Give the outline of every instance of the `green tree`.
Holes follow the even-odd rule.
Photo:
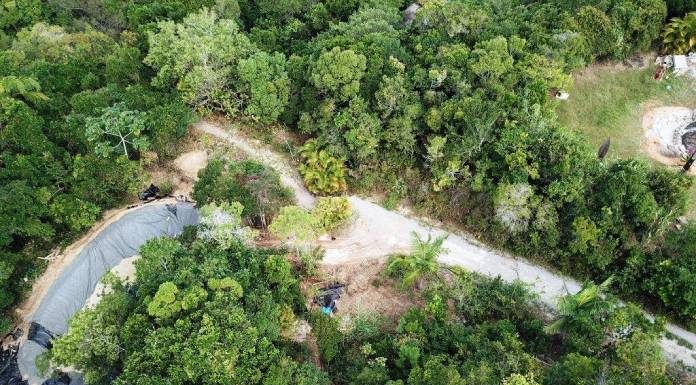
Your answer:
[[[290,90],[290,81],[285,66],[285,58],[281,53],[270,54],[263,52],[252,54],[248,59],[240,60],[238,66],[239,79],[242,84],[239,88],[248,98],[245,109],[245,113],[257,118],[264,123],[273,123],[283,112],[285,107],[288,103]]]
[[[0,4],[0,30],[4,30],[10,32],[15,32],[21,29],[21,28],[29,26],[41,20],[44,13],[44,6],[40,0],[14,0],[10,1],[6,1]]]
[[[293,202],[293,192],[281,184],[279,174],[274,170],[259,163],[247,160],[243,161],[227,161],[223,159],[212,159],[204,169],[199,172],[199,178],[193,189],[193,198],[200,204],[228,202],[232,200],[240,202],[244,207],[242,215],[247,222],[264,228],[277,213],[280,208]]]
[[[588,39],[591,48],[594,55],[600,57],[610,57],[616,54],[618,47],[619,38],[617,29],[610,17],[601,10],[591,6],[586,6],[579,9],[575,17],[579,27],[579,31]]]
[[[343,160],[333,157],[326,151],[320,148],[317,140],[309,140],[303,146],[300,153],[304,160],[303,164],[300,165],[299,171],[303,178],[308,189],[315,194],[329,195],[338,193],[343,191],[347,188],[345,178],[345,168]]]
[[[328,385],[326,377],[318,368],[297,362],[286,352],[287,343],[281,333],[281,314],[287,312],[303,314],[304,302],[300,295],[298,281],[287,261],[264,250],[250,249],[238,243],[223,251],[217,244],[192,236],[187,241],[171,239],[156,239],[146,243],[141,251],[142,256],[136,263],[136,291],[120,283],[112,285],[113,291],[103,296],[97,307],[85,309],[74,318],[67,333],[53,341],[52,364],[69,365],[81,371],[91,384],[100,385],[111,383],[147,384],[173,382],[184,384],[248,384],[257,385],[281,383],[295,385],[309,384]]]
[[[668,308],[672,309],[673,312],[687,318],[693,319],[696,314],[696,265],[696,224],[690,223],[681,229],[673,230],[668,233],[662,246],[654,254],[651,268],[653,272],[649,280],[646,284],[647,289],[658,296]]]
[[[438,259],[441,253],[445,251],[443,244],[447,237],[442,235],[432,239],[430,233],[427,239],[422,239],[418,234],[414,233],[411,252],[407,255],[399,255],[390,257],[387,266],[387,272],[392,275],[400,277],[402,289],[409,288],[415,285],[420,289],[426,281],[436,278],[441,268]]]
[[[366,66],[366,59],[362,54],[357,54],[351,50],[343,50],[338,47],[334,47],[329,51],[323,52],[312,66],[310,80],[315,87],[321,92],[340,101],[347,101],[358,94],[360,86],[360,81],[365,74]]]
[[[87,119],[86,124],[85,133],[87,138],[94,146],[94,152],[103,157],[108,157],[120,154],[129,158],[133,156],[135,152],[143,151],[149,149],[149,141],[144,134],[146,118],[143,112],[128,110],[123,102],[107,108],[103,109],[100,116]]]
[[[182,22],[164,21],[158,23],[156,31],[149,34],[149,50],[144,62],[157,70],[157,75],[152,81],[154,85],[165,87],[174,84],[185,102],[197,109],[223,112],[232,115],[239,111],[239,99],[233,86],[233,81],[237,79],[236,69],[241,59],[247,59],[256,49],[246,36],[240,32],[234,20],[220,19],[214,11],[205,9],[184,18]]]

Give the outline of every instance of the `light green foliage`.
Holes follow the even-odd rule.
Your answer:
[[[176,299],[179,290],[175,284],[171,282],[166,282],[161,284],[152,301],[147,306],[148,314],[161,320],[165,320],[174,316],[181,310],[181,305]]]
[[[682,18],[674,18],[665,26],[662,38],[662,42],[666,51],[675,54],[686,54],[696,48],[696,12],[690,12]]]
[[[312,247],[312,243],[318,238],[323,229],[317,215],[302,208],[295,206],[286,206],[281,209],[278,215],[274,220],[269,227],[270,232],[276,237],[281,239],[288,245],[294,248],[296,256],[300,259],[305,274],[311,276],[315,274],[318,261],[322,259],[324,251],[319,247]]]
[[[0,77],[0,98],[20,97],[31,102],[44,101],[48,100],[48,97],[41,92],[41,86],[36,79],[25,77],[10,76]]]
[[[509,377],[503,381],[503,385],[540,385],[534,379],[533,375],[526,376],[519,374],[514,374]]]
[[[107,108],[103,109],[100,116],[92,118],[88,118],[86,122],[85,134],[89,142],[93,144],[95,153],[103,157],[108,157],[122,155],[130,158],[135,152],[144,151],[149,148],[149,142],[147,138],[144,134],[146,114],[141,112],[128,110],[123,102]]]
[[[283,111],[288,102],[290,89],[290,81],[285,66],[285,57],[278,53],[271,55],[264,52],[259,52],[246,59],[240,60],[238,66],[239,78],[243,85],[239,88],[249,98],[245,110],[246,114],[254,116],[264,123],[274,122]]]
[[[513,59],[508,46],[508,41],[502,37],[480,43],[476,49],[471,52],[474,59],[471,65],[471,70],[484,81],[489,82],[498,81],[500,77],[512,69],[513,65]]]
[[[312,214],[317,218],[318,225],[326,231],[331,231],[336,229],[345,224],[352,217],[352,208],[347,197],[323,197],[318,199]]]
[[[218,19],[216,12],[205,9],[197,13],[188,16],[179,24],[172,21],[163,21],[157,24],[157,31],[149,34],[149,50],[144,62],[157,70],[157,75],[153,80],[153,84],[161,86],[175,85],[185,102],[197,109],[224,112],[233,116],[238,110],[238,100],[232,83],[236,78],[235,72],[240,60],[249,57],[256,49],[246,36],[241,33],[234,20]]]
[[[277,216],[268,228],[273,235],[285,241],[299,249],[306,249],[312,241],[314,241],[319,235],[320,225],[316,217],[308,211],[302,208],[295,206],[287,206],[282,208]]]
[[[338,47],[334,47],[329,51],[322,53],[314,64],[312,70],[310,77],[312,84],[319,90],[340,101],[347,101],[358,94],[360,85],[360,81],[364,75],[366,68],[366,59],[362,54],[357,54],[351,50],[342,50]]]
[[[343,161],[332,156],[324,150],[320,149],[317,140],[310,140],[304,144],[300,152],[304,160],[303,164],[300,165],[299,170],[309,190],[315,194],[328,195],[339,193],[346,189],[345,172],[345,167]]]
[[[510,232],[515,233],[525,231],[529,224],[534,208],[534,193],[531,186],[525,183],[517,184],[502,184],[498,186],[498,190],[495,198],[496,214],[498,219]]]
[[[227,249],[236,243],[240,243],[250,245],[259,233],[249,227],[243,225],[242,218],[243,206],[238,202],[224,202],[218,205],[213,203],[204,205],[200,210],[200,224],[202,228],[199,232],[201,238],[214,240],[223,249]]]
[[[229,277],[225,277],[221,279],[211,278],[208,281],[208,287],[213,290],[218,291],[228,291],[236,298],[241,298],[243,295],[243,289],[239,283],[233,279]]]
[[[417,285],[420,289],[424,283],[437,278],[440,271],[440,267],[438,258],[442,252],[446,251],[442,246],[447,236],[437,236],[434,240],[429,233],[428,239],[422,239],[420,235],[414,233],[411,253],[407,255],[399,255],[390,257],[387,266],[387,272],[391,275],[400,278],[402,289],[407,289]]]

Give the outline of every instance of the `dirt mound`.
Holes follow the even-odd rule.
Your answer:
[[[182,154],[174,160],[174,166],[178,168],[186,177],[196,180],[197,178],[198,171],[204,168],[207,164],[208,160],[208,156],[206,151],[190,151]]]

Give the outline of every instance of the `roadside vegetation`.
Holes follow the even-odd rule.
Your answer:
[[[49,373],[65,365],[81,370],[89,384],[281,384],[326,385],[330,384],[393,385],[477,384],[552,385],[591,384],[600,379],[608,385],[666,385],[678,380],[661,357],[658,339],[662,332],[662,321],[649,322],[635,305],[624,306],[603,291],[606,287],[588,284],[578,293],[561,299],[559,316],[551,321],[523,284],[485,278],[455,269],[440,269],[435,261],[429,269],[411,269],[441,252],[442,239],[428,240],[416,239],[417,247],[413,254],[400,256],[388,265],[389,274],[406,273],[402,289],[422,298],[424,305],[409,309],[396,323],[367,309],[344,322],[306,307],[297,272],[279,250],[265,250],[246,244],[246,237],[227,237],[224,241],[204,235],[228,227],[225,223],[205,219],[212,213],[204,210],[202,226],[189,229],[179,239],[150,240],[141,250],[141,257],[136,263],[136,282],[127,285],[112,277],[106,279],[112,290],[95,307],[81,311],[72,319],[69,332],[55,340],[52,349],[44,359]],[[311,324],[313,339],[297,337],[298,326],[307,321]]]
[[[16,0],[0,4],[0,295],[0,332],[12,327],[12,311],[46,264],[44,255],[89,228],[104,210],[133,200],[136,192],[147,185],[146,166],[171,161],[194,116],[217,115],[287,128],[302,140],[299,171],[310,191],[324,197],[313,211],[297,206],[275,171],[256,162],[224,157],[212,160],[200,173],[193,194],[202,212],[202,226],[175,240],[153,240],[143,248],[134,287],[112,281],[113,291],[94,309],[85,309],[73,319],[70,331],[56,340],[49,362],[82,370],[91,384],[386,384],[390,385],[467,384],[678,384],[669,377],[657,343],[663,325],[647,321],[636,306],[620,306],[612,293],[638,301],[696,328],[696,225],[674,226],[686,210],[692,178],[669,169],[654,167],[617,138],[616,157],[597,159],[595,140],[616,132],[626,136],[633,128],[625,126],[643,98],[691,98],[688,84],[675,80],[653,85],[642,71],[596,75],[610,84],[580,82],[558,120],[555,95],[571,86],[571,74],[597,62],[619,60],[653,49],[680,51],[691,46],[692,0],[423,0],[414,15],[403,14],[410,2],[399,0],[280,0],[62,1]],[[346,192],[384,193],[389,208],[404,203],[424,213],[461,226],[490,243],[583,280],[599,282],[560,303],[562,321],[552,323],[536,306],[525,288],[460,272],[445,272],[436,261],[442,239],[417,239],[414,255],[393,256],[387,273],[427,303],[406,313],[396,327],[373,320],[355,324],[351,331],[339,329],[337,320],[309,312],[298,287],[299,277],[312,277],[323,252],[310,246],[319,237],[351,222],[350,204],[340,196]],[[300,318],[312,323],[322,369],[309,363],[311,346],[291,340],[291,329]],[[281,251],[254,247],[260,235],[272,236],[292,253],[293,266]]]

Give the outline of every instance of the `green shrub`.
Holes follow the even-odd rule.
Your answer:
[[[594,55],[601,58],[610,57],[614,56],[617,52],[618,48],[618,31],[613,21],[601,10],[591,6],[586,6],[579,9],[575,17],[579,27],[579,30],[587,39]]]
[[[692,12],[681,18],[673,18],[670,23],[666,25],[663,34],[663,42],[664,48],[668,53],[681,54],[685,54],[695,49],[696,47],[696,12]]]
[[[167,179],[159,184],[158,186],[160,190],[159,195],[164,197],[169,196],[173,193],[174,189],[174,186],[171,180]]]
[[[311,244],[319,235],[320,227],[315,216],[311,213],[304,209],[296,206],[288,206],[281,208],[277,216],[269,227],[270,232],[275,236],[283,240],[296,249],[300,255],[308,250]]]
[[[330,232],[345,224],[352,217],[352,209],[347,197],[323,197],[318,199],[315,207],[313,213],[321,227],[326,231]]]
[[[176,101],[164,105],[158,106],[150,110],[147,115],[147,123],[151,140],[151,149],[157,153],[160,160],[164,160],[174,158],[178,153],[178,141],[186,135],[188,126],[193,119],[193,115],[189,107],[180,101]]]
[[[234,201],[240,202],[244,206],[243,217],[252,224],[265,227],[277,213],[280,208],[291,203],[293,199],[293,193],[281,184],[279,175],[273,170],[259,163],[247,160],[241,161],[228,161],[221,159],[212,159],[203,170],[199,171],[199,179],[194,185],[192,197],[201,205],[214,202],[220,203]]]
[[[331,364],[337,357],[340,351],[343,340],[343,336],[338,327],[338,320],[317,311],[310,314],[310,321],[312,328],[312,333],[316,338],[320,356],[322,360],[325,364]]]
[[[666,237],[663,247],[657,252],[653,262],[654,273],[647,285],[650,292],[658,296],[669,309],[679,315],[693,320],[696,319],[696,223],[691,223],[679,230],[673,230]]]

